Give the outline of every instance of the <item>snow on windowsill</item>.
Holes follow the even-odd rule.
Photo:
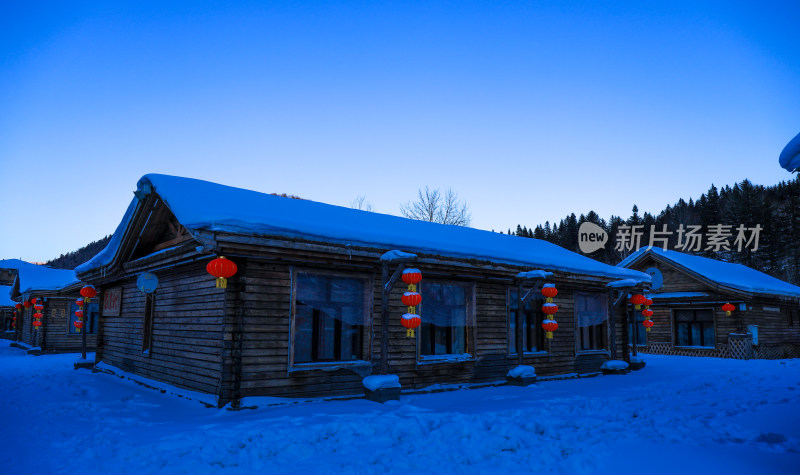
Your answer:
[[[387,375],[373,375],[365,377],[362,381],[362,385],[366,388],[372,391],[376,391],[380,389],[399,388],[401,387],[398,375],[391,374]]]
[[[537,376],[534,367],[526,365],[520,365],[515,367],[508,371],[507,377],[516,378],[532,378]]]
[[[454,363],[470,361],[474,361],[474,357],[468,353],[462,354],[436,355],[420,355],[417,364],[420,365],[430,364],[447,363]]]
[[[623,370],[628,368],[629,364],[623,361],[617,360],[610,360],[603,363],[600,369],[611,370]]]

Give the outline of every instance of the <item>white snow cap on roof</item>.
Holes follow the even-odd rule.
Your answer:
[[[139,188],[143,190],[150,188],[161,197],[180,223],[191,232],[199,230],[216,231],[239,234],[307,239],[313,241],[420,252],[456,258],[471,258],[530,267],[613,278],[633,278],[651,281],[648,275],[637,271],[614,267],[564,249],[549,242],[457,226],[432,223],[303,200],[292,199],[188,178],[151,174],[143,177],[139,182]],[[79,273],[102,267],[112,260],[137,203],[134,199],[108,246],[96,258],[77,268]]]
[[[29,292],[44,291],[57,291],[74,284],[79,281],[74,270],[69,270],[55,269],[45,266],[34,265],[34,266],[20,268],[18,276],[19,282],[19,293],[24,294]]]
[[[659,256],[694,272],[714,282],[736,289],[747,292],[794,297],[800,297],[800,287],[791,284],[748,267],[740,264],[724,262],[699,256],[695,256],[661,248],[641,248],[617,265],[621,267],[626,267],[642,257],[647,253]]]
[[[779,164],[786,170],[791,172],[800,169],[800,133],[797,134],[786,146],[781,153],[779,157]]]

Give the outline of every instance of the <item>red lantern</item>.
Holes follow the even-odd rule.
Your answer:
[[[40,303],[36,303],[33,308],[39,312],[41,312],[44,308],[44,306]]]
[[[16,303],[15,306],[16,309],[19,310],[23,308],[23,305],[20,303]]]
[[[43,323],[39,320],[34,320],[32,323],[32,324],[37,330],[42,324]]]
[[[554,284],[545,284],[541,291],[542,295],[547,298],[550,299],[554,298],[558,293],[558,292]]]
[[[416,332],[413,330],[420,326],[421,322],[421,318],[417,315],[408,313],[403,315],[401,319],[401,323],[407,330],[407,337],[414,337]]]
[[[548,315],[549,316],[554,314],[558,312],[558,307],[556,304],[550,303],[545,303],[542,307],[542,312]]]
[[[649,332],[651,328],[652,327],[654,326],[654,322],[651,320],[646,320],[642,322],[643,326],[645,327],[647,332]]]
[[[83,327],[83,321],[78,320],[78,321],[73,322],[73,326],[76,328],[77,332],[80,332]]]
[[[721,309],[726,312],[726,316],[730,316],[733,311],[735,310],[735,306],[734,305],[730,303],[725,303],[727,304],[722,305]]]
[[[85,299],[89,299],[93,298],[97,295],[97,291],[93,286],[89,285],[83,287],[80,291],[80,293]]]
[[[38,301],[38,298],[31,298],[30,301],[31,305],[36,305]]]
[[[36,312],[38,313],[34,313],[33,317],[37,319],[40,319],[44,316],[42,315],[44,314]]]
[[[652,299],[646,297],[644,303],[645,307],[648,307],[652,305],[653,303]]]
[[[84,304],[84,299],[82,298],[78,298],[76,301],[76,305],[80,307],[82,307]]]
[[[24,300],[23,305],[26,308],[30,308],[32,305],[33,304],[29,301],[25,301]]]
[[[422,277],[421,272],[417,269],[405,269],[402,274],[402,280],[407,284],[412,285],[416,285],[421,281]]]
[[[558,329],[558,325],[556,321],[549,319],[543,321],[542,328],[546,331],[545,336],[548,340],[553,338],[553,333]]]
[[[222,256],[219,257],[214,259],[208,263],[206,268],[207,272],[216,278],[216,288],[227,288],[227,279],[235,275],[238,269],[236,264],[230,260]]]
[[[635,294],[630,298],[630,302],[635,305],[635,307],[636,311],[641,309],[641,305],[645,303],[646,298],[643,295],[639,294]]]
[[[76,310],[74,313],[77,318],[83,318],[83,316],[84,314],[82,309],[78,309],[80,310]]]
[[[405,292],[401,298],[403,304],[409,307],[415,307],[421,303],[421,294],[414,292]]]
[[[652,317],[653,313],[653,311],[649,309],[645,309],[642,311],[642,315],[648,318]]]

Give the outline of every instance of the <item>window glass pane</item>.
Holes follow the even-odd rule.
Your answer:
[[[692,321],[693,319],[693,315],[691,311],[681,310],[679,310],[675,312],[675,317],[676,321],[681,322],[685,322]]]
[[[704,309],[706,310],[699,310],[695,311],[695,317],[696,321],[699,321],[713,323],[714,318],[713,317],[713,310]]]
[[[688,323],[677,323],[677,345],[682,346],[689,346],[689,338]]]
[[[696,346],[700,345],[701,340],[700,335],[700,325],[690,325],[690,346]]]
[[[294,344],[294,360],[298,363],[311,362],[313,330],[313,309],[309,306],[298,303],[296,306]]]
[[[607,298],[605,294],[597,293],[593,294],[575,293],[575,303],[577,311],[577,321],[578,327],[586,327],[600,324],[606,321],[608,316]]]
[[[365,327],[368,323],[367,280],[363,279],[305,272],[298,272],[296,279],[296,287],[294,349],[294,363],[304,363],[318,361],[347,361],[361,358],[362,342]]]
[[[424,282],[420,287],[420,292],[422,296],[422,303],[419,308],[422,322],[420,329],[420,355],[462,354],[467,352],[466,337],[466,327],[469,323],[468,307],[471,296],[471,288],[462,285],[432,282]]]

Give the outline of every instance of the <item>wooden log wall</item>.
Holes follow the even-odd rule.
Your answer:
[[[291,289],[293,268],[326,272],[343,272],[370,279],[373,283],[372,327],[363,334],[364,350],[375,374],[380,366],[381,320],[380,310],[381,284],[380,268],[374,259],[326,254],[309,251],[271,252],[262,248],[249,248],[250,258],[234,257],[241,249],[230,249],[223,252],[248,270],[229,291],[237,293],[235,300],[230,294],[226,314],[226,344],[237,341],[233,327],[238,311],[243,317],[240,394],[244,396],[267,395],[308,397],[341,394],[360,394],[364,374],[355,369],[290,366],[292,312]],[[459,362],[418,362],[416,339],[407,338],[399,318],[406,310],[400,298],[406,287],[401,283],[395,286],[390,296],[389,373],[399,374],[403,388],[420,388],[435,384],[477,383],[503,380],[508,370],[518,364],[516,355],[509,355],[506,296],[515,272],[491,272],[420,263],[413,266],[422,269],[423,280],[455,281],[474,285],[476,326],[467,328],[467,350],[475,356],[472,360]],[[525,356],[525,364],[534,365],[539,375],[598,372],[601,364],[610,357],[607,351],[576,355],[573,295],[575,290],[607,292],[600,284],[577,285],[556,278],[559,327],[548,354]],[[617,357],[622,358],[624,353],[620,338],[624,333],[624,317],[619,313],[616,317]],[[223,386],[232,388],[234,373],[229,368]],[[226,363],[232,367],[235,359],[232,352]],[[225,391],[223,399],[233,394]]]
[[[223,317],[225,305],[225,290],[215,288],[215,282],[205,271],[205,263],[197,263],[157,272],[159,285],[155,295],[151,348],[149,352],[143,352],[143,331],[146,296],[135,286],[135,277],[108,284],[104,288],[122,285],[120,316],[101,316],[102,337],[97,354],[97,360],[127,371],[184,388],[212,394],[217,393],[221,372],[221,362],[223,339]]]

